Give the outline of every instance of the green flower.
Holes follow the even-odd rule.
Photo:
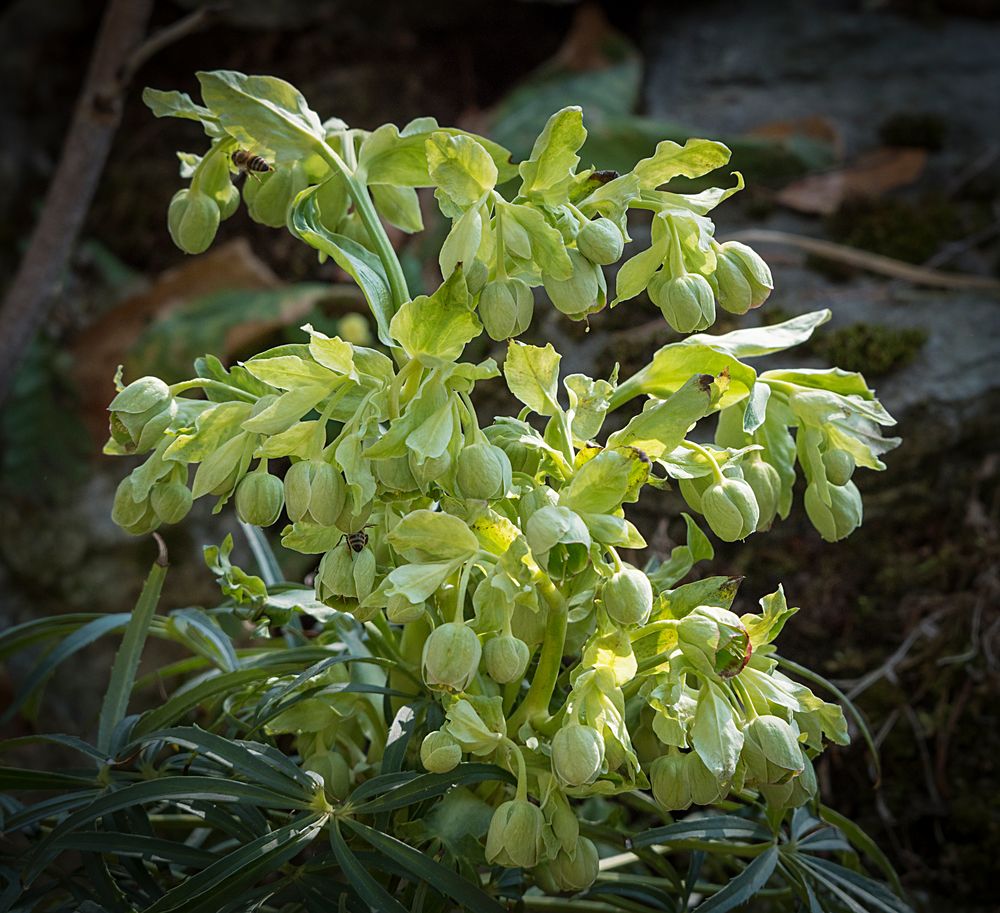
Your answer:
[[[422,660],[422,670],[425,683],[434,690],[462,692],[468,688],[477,673],[482,651],[478,637],[472,629],[463,623],[453,622],[440,625],[432,631],[424,645]]]
[[[558,279],[543,272],[542,277],[545,290],[553,304],[559,311],[574,319],[582,319],[588,314],[600,309],[599,297],[602,279],[599,267],[586,258],[580,251],[569,249],[567,253],[572,263],[572,273],[568,279]]]
[[[428,772],[435,773],[447,773],[456,767],[461,760],[462,752],[461,748],[452,736],[443,730],[439,730],[428,734],[421,743],[420,752],[421,763]]]
[[[531,868],[538,864],[543,850],[543,831],[545,823],[541,810],[526,800],[514,799],[501,804],[494,814],[489,827],[486,844],[486,860],[507,867]]]
[[[652,763],[649,774],[653,795],[658,804],[666,811],[680,811],[689,808],[693,800],[691,789],[687,774],[687,767],[682,754],[673,749],[669,753],[658,758]]]
[[[168,229],[171,237],[178,248],[189,254],[198,254],[204,252],[212,243],[219,227],[221,215],[219,206],[211,196],[193,188],[179,190],[171,200],[168,211]]]
[[[823,453],[822,461],[827,480],[834,486],[844,486],[850,481],[856,466],[854,458],[850,453],[841,449],[833,448]]]
[[[512,470],[509,460],[504,451],[482,439],[464,447],[460,453],[457,461],[456,482],[460,494],[466,499],[481,500],[489,500],[502,497],[511,483]]]
[[[849,481],[842,486],[834,485],[827,486],[831,501],[829,505],[823,502],[819,486],[814,482],[807,486],[804,498],[804,504],[808,517],[823,539],[830,542],[838,541],[849,535],[861,524],[863,516],[863,507],[860,494],[853,482]]]
[[[757,785],[779,785],[800,774],[804,766],[796,730],[785,720],[777,716],[765,714],[755,717],[744,728],[745,739],[741,754],[750,775]]]
[[[677,332],[686,334],[702,331],[715,322],[715,303],[713,290],[707,280],[699,274],[689,272],[674,276],[662,269],[653,276],[648,285],[648,297],[660,310],[668,324]]]
[[[193,499],[192,493],[186,484],[177,477],[172,474],[168,478],[160,481],[153,487],[150,493],[150,504],[153,510],[161,521],[168,524],[175,524],[180,522],[190,511]]]
[[[744,468],[744,479],[753,491],[759,510],[759,516],[756,530],[760,531],[769,529],[777,513],[781,489],[781,479],[776,469],[769,463],[762,459],[759,455],[755,454]]]
[[[600,218],[588,222],[581,228],[576,238],[577,248],[588,260],[599,265],[608,265],[616,262],[621,258],[624,247],[624,239],[620,229],[610,219]]]
[[[648,619],[653,603],[653,593],[651,583],[644,572],[624,562],[620,568],[604,583],[601,593],[604,608],[612,620],[624,626],[643,624]]]
[[[108,407],[110,415],[110,431],[112,438],[130,453],[141,453],[152,449],[159,441],[170,422],[176,414],[177,406],[168,386],[158,378],[147,376],[132,382],[116,395]]]
[[[604,739],[598,731],[591,727],[574,722],[559,728],[552,740],[551,756],[553,771],[560,782],[569,787],[578,787],[588,785],[596,780],[601,772],[604,761],[605,749]]]
[[[518,681],[523,678],[530,658],[530,651],[526,643],[509,633],[491,638],[486,644],[484,650],[484,658],[486,671],[493,680],[502,684]]]
[[[287,514],[293,523],[304,521],[324,526],[334,526],[346,503],[346,488],[343,478],[334,466],[324,460],[303,460],[292,465],[286,473],[284,481],[284,498]]]
[[[478,314],[489,336],[495,340],[501,341],[513,336],[519,336],[529,328],[533,314],[534,299],[531,289],[523,280],[516,278],[509,278],[503,280],[497,279],[486,284],[481,293],[478,306]]]
[[[719,295],[719,305],[725,310],[735,314],[743,314],[749,309],[761,306],[773,290],[773,279],[769,268],[760,256],[748,246],[736,241],[729,241],[716,246],[716,269],[713,275]]]
[[[730,542],[743,539],[756,530],[759,520],[760,512],[753,489],[747,482],[740,479],[721,477],[708,486],[701,496],[701,506],[703,514],[711,529],[720,539]]]
[[[236,487],[235,500],[237,514],[242,521],[254,526],[265,527],[272,525],[278,518],[284,504],[284,488],[281,480],[265,471],[255,471],[245,476]]]
[[[599,854],[593,842],[587,838],[583,837],[578,840],[572,855],[562,850],[558,852],[555,858],[536,867],[533,874],[539,886],[548,894],[579,892],[588,889],[594,882],[599,872]]]

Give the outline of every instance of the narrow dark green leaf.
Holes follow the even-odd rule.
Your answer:
[[[867,908],[873,906],[885,913],[910,913],[911,908],[880,882],[826,859],[818,857],[800,857],[802,864],[818,874],[822,873],[829,882],[834,882],[864,903]]]
[[[84,775],[66,772],[56,772],[5,767],[0,767],[0,789],[7,790],[51,790],[84,786],[98,786],[93,774]]]
[[[55,796],[49,799],[37,802],[10,815],[6,818],[3,828],[6,832],[11,833],[30,827],[49,818],[55,818],[65,813],[89,803],[97,796],[99,790],[91,789]]]
[[[731,815],[718,815],[714,816],[690,818],[668,825],[648,830],[632,838],[631,846],[640,847],[662,844],[671,844],[682,840],[772,842],[773,836],[770,831],[757,822]]]
[[[167,569],[166,551],[161,540],[157,538],[160,553],[149,572],[115,658],[108,689],[103,702],[99,720],[97,746],[102,752],[110,753],[113,732],[125,716],[141,654],[158,601]]]
[[[325,822],[325,816],[316,813],[300,817],[225,856],[171,890],[144,911],[144,913],[170,913],[181,910],[190,913],[203,910],[216,911],[233,902],[234,894],[251,885],[268,873],[276,870],[314,840]]]
[[[904,892],[899,877],[888,858],[869,835],[854,822],[827,806],[819,804],[819,814],[822,819],[840,830],[855,848],[867,855],[876,864],[886,877],[899,897],[904,897]]]
[[[379,884],[353,854],[344,839],[339,828],[339,822],[335,819],[330,829],[330,840],[333,851],[349,883],[371,909],[377,913],[409,913],[381,884]]]
[[[234,671],[239,665],[237,655],[231,640],[219,626],[204,612],[199,609],[189,608],[172,612],[168,621],[168,632],[193,652],[203,655],[214,665],[224,671]]]
[[[203,868],[219,858],[216,853],[177,842],[133,833],[103,832],[79,832],[63,836],[54,844],[60,849],[72,849],[84,852],[106,853],[150,859],[161,860],[180,865],[188,865]]]
[[[508,772],[494,765],[473,763],[459,764],[453,771],[446,773],[430,773],[420,775],[406,783],[384,793],[379,797],[353,807],[355,813],[368,814],[375,814],[408,806],[442,794],[455,787],[484,781],[495,780],[512,784],[516,783],[515,778]]]
[[[64,734],[38,734],[8,739],[0,742],[0,753],[25,746],[39,744],[54,744],[69,748],[86,755],[92,759],[103,762],[107,757],[93,746],[76,736]]]
[[[122,613],[98,617],[72,632],[34,666],[23,683],[18,693],[0,718],[0,724],[9,721],[32,695],[51,675],[62,662],[98,639],[120,627],[128,620],[128,615]]]
[[[415,726],[416,714],[412,706],[404,705],[397,713],[389,729],[385,748],[380,769],[382,774],[397,772],[401,769],[406,753],[407,748]]]
[[[390,836],[368,827],[352,819],[345,818],[343,823],[357,833],[372,846],[397,862],[418,879],[447,895],[472,913],[503,913],[504,907],[480,889],[450,869],[440,864],[429,856]]]
[[[704,901],[696,908],[701,913],[724,913],[745,903],[765,886],[776,866],[779,856],[778,846],[772,846],[769,850],[756,858],[738,875],[734,878],[721,890]]]
[[[39,641],[51,638],[62,638],[90,622],[115,617],[118,621],[118,625],[123,626],[127,623],[129,616],[126,612],[112,616],[96,613],[69,613],[34,620],[14,626],[0,634],[0,659],[24,649]]]
[[[267,587],[271,587],[282,582],[283,575],[275,554],[262,529],[256,526],[240,521],[240,525],[256,562],[262,579]]]

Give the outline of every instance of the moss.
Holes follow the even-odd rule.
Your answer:
[[[885,145],[919,147],[932,151],[938,151],[943,147],[947,132],[947,123],[941,116],[928,112],[912,111],[910,112],[899,112],[890,116],[880,125],[879,132],[880,138]]]
[[[821,335],[814,341],[815,352],[831,363],[850,371],[860,371],[873,376],[884,375],[911,363],[916,357],[927,340],[927,332],[920,328],[898,328],[874,324],[860,323]]]
[[[943,242],[954,239],[961,234],[961,221],[957,210],[953,203],[939,196],[928,195],[914,202],[895,199],[876,200],[857,198],[848,200],[826,220],[826,227],[830,237],[841,243],[911,263],[923,263],[935,253]]]

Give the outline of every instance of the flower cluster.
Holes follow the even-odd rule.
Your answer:
[[[146,93],[154,112],[200,120],[213,143],[206,156],[181,156],[192,185],[170,204],[170,234],[189,253],[203,250],[237,202],[230,178],[231,151],[251,145],[275,163],[273,172],[247,182],[244,195],[251,217],[288,230],[348,271],[369,298],[382,350],[304,328],[305,341],[266,351],[228,369],[211,356],[199,361],[199,376],[172,387],[147,377],[125,386],[111,404],[111,453],[149,455],[118,487],[114,519],[136,535],[182,519],[194,498],[212,495],[252,526],[282,524],[281,545],[319,558],[315,600],[333,645],[339,619],[354,618],[378,662],[365,668],[373,683],[420,691],[419,761],[428,771],[448,772],[466,758],[494,761],[516,777],[514,797],[498,793],[484,852],[487,862],[530,869],[546,891],[581,890],[597,875],[597,849],[581,836],[571,800],[647,788],[664,810],[680,810],[753,789],[778,808],[801,805],[816,793],[812,761],[827,740],[847,741],[842,712],[778,671],[772,643],[791,613],[780,591],[762,600],[761,614],[734,614],[736,581],[718,577],[679,585],[694,563],[713,554],[708,539],[688,516],[688,543],[642,570],[622,557],[647,545],[625,511],[651,488],[677,482],[688,504],[723,541],[740,540],[790,513],[797,463],[807,478],[805,509],[824,539],[841,539],[861,522],[861,503],[850,477],[856,466],[881,470],[880,454],[895,444],[877,429],[892,422],[860,375],[833,370],[756,370],[744,361],[803,342],[830,315],[822,311],[769,327],[705,336],[718,306],[737,315],[763,303],[773,283],[765,263],[744,244],[716,242],[708,212],[743,185],[686,195],[661,189],[675,177],[699,178],[727,162],[728,149],[710,141],[665,142],[626,175],[578,168],[586,133],[578,107],[553,114],[526,162],[513,166],[506,151],[485,139],[425,120],[365,132],[316,117],[296,91],[277,79],[201,73],[205,107],[178,93]],[[501,374],[495,360],[461,361],[466,346],[484,331],[497,342],[523,333],[531,323],[537,288],[565,316],[580,321],[609,303],[606,267],[627,249],[629,209],[652,212],[651,244],[621,265],[612,305],[646,292],[676,331],[698,334],[660,349],[646,368],[624,381],[560,374],[560,355],[551,347],[508,343],[502,376],[524,410],[482,426],[472,401],[475,384]],[[333,668],[307,682],[310,693],[267,723],[268,732],[294,734],[301,765],[321,776],[333,799],[367,776],[385,747],[388,721],[369,696],[341,688],[348,673]],[[417,187],[431,187],[451,227],[439,256],[444,281],[432,294],[410,297],[379,219],[411,232],[422,228]],[[211,556],[238,604],[251,590],[216,549]],[[639,396],[644,408],[602,435],[606,417]],[[718,414],[714,445],[688,439],[696,422]],[[182,396],[199,387],[206,399]]]

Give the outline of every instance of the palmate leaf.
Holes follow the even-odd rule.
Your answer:
[[[744,904],[761,890],[769,880],[777,864],[780,852],[777,846],[773,846],[747,865],[745,869],[718,892],[701,903],[697,908],[702,913],[725,913]]]
[[[430,857],[396,838],[366,826],[348,817],[343,823],[376,849],[395,861],[420,881],[425,882],[454,900],[471,913],[503,913],[504,907],[472,883]]]

